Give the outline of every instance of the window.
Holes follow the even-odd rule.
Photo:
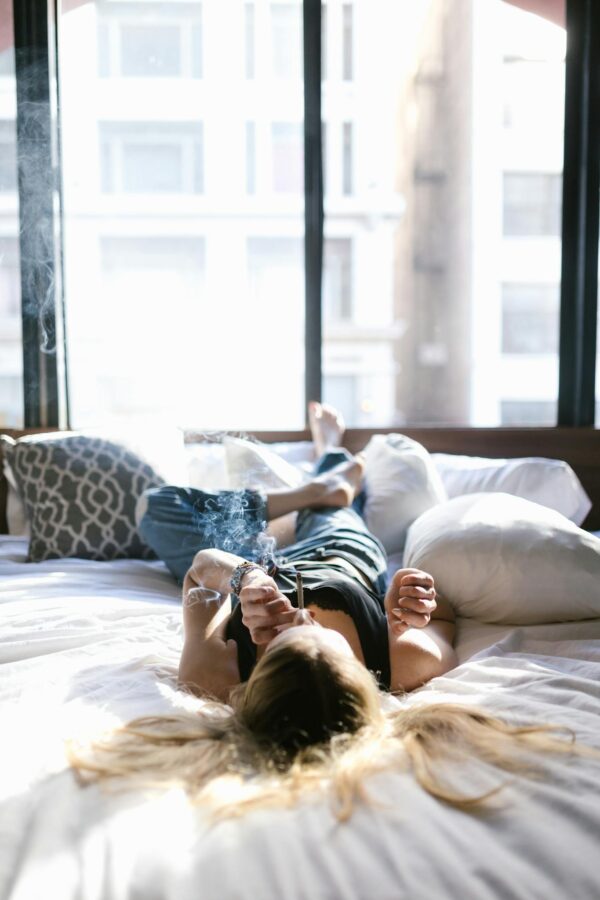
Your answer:
[[[556,403],[548,401],[507,401],[501,402],[501,425],[508,427],[528,426],[533,422],[541,426],[552,426],[556,424]]]
[[[500,0],[382,2],[375,17],[367,4],[327,0],[324,26],[327,75],[322,84],[322,115],[329,166],[325,199],[325,247],[323,360],[326,378],[355,378],[355,408],[348,424],[383,425],[419,424],[498,425],[511,402],[534,416],[556,402],[558,359],[552,300],[539,291],[560,281],[560,208],[564,106],[564,30]],[[261,330],[249,310],[269,308],[272,321],[300,296],[303,259],[271,245],[268,253],[255,242],[303,241],[303,166],[302,2],[291,0],[238,0],[231,4],[135,0],[90,0],[61,21],[61,88],[64,153],[67,300],[75,319],[89,271],[103,284],[104,238],[204,240],[204,293],[211,298],[208,332],[229,321],[243,321],[246,344],[261,345]],[[296,382],[302,370],[303,321],[297,309],[284,341]],[[251,428],[257,421],[231,385],[224,407],[247,417]],[[202,421],[217,421],[219,408],[203,397]],[[202,354],[202,373],[219,364],[210,348]],[[253,411],[260,417],[257,380],[252,392]],[[302,418],[302,404],[294,399],[292,417]],[[145,285],[141,270],[131,264],[132,277]],[[218,49],[203,61],[202,46]]]
[[[302,79],[302,8],[299,2],[295,3],[272,3],[270,9],[272,37],[271,43],[273,76],[277,79]]]
[[[556,354],[558,350],[559,304],[559,284],[504,284],[502,288],[502,352],[508,354]]]
[[[17,191],[17,167],[16,144],[16,125],[14,119],[0,119],[0,194],[13,193]]]
[[[146,2],[109,2],[97,0],[97,7],[99,15],[97,29],[98,70],[101,77],[141,78],[201,78],[203,74],[202,4],[198,3],[190,4]]]
[[[272,71],[273,27],[279,28],[288,48],[302,46],[301,4],[239,1],[207,4],[169,0],[92,0],[75,11],[62,13],[60,70],[64,167],[65,279],[72,426],[77,428],[121,418],[130,422],[155,414],[184,425],[209,429],[298,428],[304,423],[303,94],[301,59],[297,54],[294,79],[283,72],[289,61],[280,56],[278,78]],[[208,51],[202,81],[197,77],[201,42]],[[97,49],[105,62],[98,66]]]
[[[555,173],[520,173],[513,172],[504,174],[504,190],[503,231],[505,236],[560,236],[562,192],[562,175]]]
[[[245,3],[244,8],[244,25],[245,29],[244,33],[245,41],[245,74],[247,79],[253,79],[255,76],[255,8],[253,3]]]
[[[5,40],[0,51],[0,427],[23,427],[23,368],[20,259],[19,254],[19,221],[17,191],[17,164],[15,112],[16,104],[15,60],[12,39],[13,30],[12,4],[4,12],[5,18],[2,24],[4,31]]]
[[[88,299],[97,297],[99,302],[90,304],[86,316],[71,307],[69,325],[71,344],[70,365],[78,375],[71,380],[70,393],[73,420],[81,427],[109,418],[127,422],[141,416],[184,421],[197,400],[198,384],[196,359],[206,339],[201,322],[206,308],[205,286],[205,241],[196,237],[173,237],[169,235],[136,237],[128,235],[115,237],[101,236],[96,245],[98,256],[96,267],[89,279]]]
[[[323,299],[324,317],[327,323],[348,322],[352,320],[352,288],[353,284],[352,273],[352,243],[350,239],[338,239],[326,239],[324,246],[324,270]]]
[[[100,123],[101,160],[101,182],[103,193],[203,193],[203,123],[176,123],[172,124],[147,122],[115,123]]]
[[[254,122],[246,122],[246,192],[253,195],[256,191],[256,127]]]
[[[303,189],[303,138],[302,125],[298,123],[273,123],[271,130],[272,138],[273,182],[273,190],[277,193],[301,193]]]
[[[327,398],[327,402],[340,411],[345,421],[353,421],[356,417],[356,411],[358,404],[358,388],[357,377],[354,375],[327,375],[324,380],[324,394]]]
[[[350,4],[344,4],[342,8],[343,14],[342,58],[343,60],[343,79],[347,81],[352,80],[353,76],[353,6]]]
[[[351,195],[353,192],[353,128],[352,123],[348,122],[343,124],[343,156],[342,161],[343,183],[343,191],[344,195]]]

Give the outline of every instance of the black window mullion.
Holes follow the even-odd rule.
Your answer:
[[[50,8],[47,0],[13,0],[15,43],[15,65],[17,104],[17,139],[22,320],[24,380],[24,427],[59,426],[59,382],[56,348],[56,295],[60,277],[56,261],[55,172],[53,162],[53,149],[56,145],[56,108],[53,115],[52,92],[55,85],[51,69],[55,49],[48,37],[52,32],[54,3]]]
[[[598,67],[600,56],[600,4],[595,0],[567,0],[567,45],[565,95],[565,121],[562,228],[562,252],[558,424],[565,426],[593,426],[595,418],[595,375],[596,363],[599,207],[599,157],[600,81]]]
[[[305,400],[320,400],[322,393],[322,356],[321,352],[322,328],[321,293],[323,256],[323,185],[322,162],[321,87],[321,0],[303,0],[304,111],[304,182],[305,218]]]

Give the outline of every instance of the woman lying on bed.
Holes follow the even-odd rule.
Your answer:
[[[395,692],[412,689],[455,666],[453,610],[436,595],[432,577],[418,570],[399,569],[385,591],[385,554],[359,515],[362,463],[339,449],[342,427],[334,412],[317,404],[310,409],[314,441],[321,455],[314,480],[300,489],[263,495],[250,491],[210,495],[169,486],[150,493],[140,528],[145,538],[183,582],[185,642],[179,669],[180,684],[195,693],[216,697],[230,705],[207,701],[199,711],[138,719],[86,754],[73,756],[73,764],[85,779],[125,776],[143,783],[179,783],[217,815],[235,815],[250,807],[292,803],[308,788],[330,783],[338,817],[350,816],[356,796],[364,796],[363,781],[371,772],[408,763],[422,787],[436,797],[466,809],[500,790],[502,781],[484,793],[467,796],[450,787],[444,776],[444,762],[464,763],[465,757],[478,757],[507,771],[531,768],[531,750],[570,753],[574,745],[551,736],[552,726],[511,726],[476,709],[447,704],[408,706],[382,702],[381,688]],[[263,518],[273,519],[297,509],[296,542],[285,549],[286,559],[259,564]],[[295,587],[296,572],[302,572],[307,610],[299,614]],[[221,547],[235,541],[240,553],[206,547],[214,536]],[[231,611],[229,594],[239,599]]]
[[[168,486],[148,492],[147,507],[139,526],[143,537],[183,583],[185,643],[180,666],[180,681],[190,689],[226,700],[232,687],[248,680],[258,660],[284,630],[298,628],[296,574],[301,573],[309,615],[302,620],[316,627],[302,635],[326,658],[329,646],[343,647],[371,671],[382,688],[394,692],[411,690],[453,667],[457,661],[452,647],[454,614],[449,604],[436,597],[432,576],[414,569],[399,569],[386,591],[387,560],[381,543],[369,532],[360,512],[365,499],[361,489],[363,462],[340,448],[344,423],[332,408],[313,403],[308,409],[312,435],[318,458],[314,479],[300,488],[263,494],[251,490],[213,494]],[[296,511],[295,541],[275,561],[271,553],[265,553],[264,523]],[[218,592],[220,602],[204,599],[199,587]],[[284,640],[287,647],[294,638],[290,633]]]

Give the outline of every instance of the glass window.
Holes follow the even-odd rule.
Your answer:
[[[343,194],[350,195],[353,191],[353,128],[352,123],[347,122],[343,124],[343,156],[342,161],[343,183]]]
[[[303,189],[303,131],[301,123],[273,123],[272,128],[273,187],[275,193],[301,193]]]
[[[19,242],[19,223],[17,183],[16,125],[15,121],[16,99],[16,88],[14,62],[12,4],[8,4],[4,12],[5,18],[2,23],[4,42],[0,51],[0,427],[23,427],[23,369]]]
[[[302,80],[276,79],[271,70],[272,22],[270,1],[211,3],[202,19],[198,14],[205,4],[167,0],[90,0],[73,11],[65,1],[61,22],[61,88],[64,171],[65,281],[72,423],[75,428],[119,421],[130,423],[153,416],[202,429],[302,428],[304,421],[304,320]],[[251,84],[242,54],[249,31],[257,70]],[[153,53],[162,66],[162,78],[141,74]],[[296,3],[297,30],[285,40],[301,47],[301,17]],[[139,43],[129,62],[122,56],[123,39]],[[105,63],[99,67],[97,50],[105,44]],[[179,76],[174,75],[177,49]]]
[[[324,2],[321,6],[321,76],[322,80],[326,80],[328,76],[327,71],[328,71],[327,56],[328,56],[327,49],[327,7]]]
[[[562,185],[562,177],[560,173],[523,173],[505,172],[504,177],[504,196],[503,227],[505,236],[559,236],[561,231]]]
[[[272,56],[273,76],[278,79],[302,79],[302,7],[299,1],[295,3],[272,3],[270,8],[271,16],[272,40]]]
[[[383,0],[375,17],[367,3],[327,2],[329,78],[323,83],[323,113],[330,161],[325,194],[325,240],[352,240],[352,318],[334,326],[329,317],[324,340],[325,399],[333,401],[330,377],[356,377],[355,406],[347,422],[354,426],[451,425],[493,426],[503,423],[507,404],[516,403],[531,425],[547,422],[549,408],[555,411],[558,387],[557,317],[561,259],[560,225],[564,108],[565,30],[501,0]],[[324,279],[327,300],[331,271]]]
[[[353,285],[352,272],[352,243],[351,239],[330,238],[325,241],[324,248],[323,294],[324,318],[326,323],[347,322],[352,320],[352,289]]]
[[[509,427],[529,426],[533,420],[538,426],[552,426],[556,424],[556,404],[549,401],[513,401],[503,400],[501,404],[501,425]]]
[[[180,28],[176,26],[160,25],[124,25],[121,28],[120,52],[121,56],[120,69],[123,76],[141,77],[145,76],[178,76],[181,72],[181,41]]]
[[[14,118],[10,119],[0,119],[0,193],[13,193],[17,191],[17,166],[16,143],[16,124]]]
[[[559,284],[503,284],[502,289],[502,353],[545,354],[557,354],[558,350],[559,324],[560,312],[559,308],[560,296]]]
[[[254,194],[256,190],[256,127],[254,122],[246,122],[246,190],[248,194]]]
[[[343,79],[347,81],[352,80],[353,76],[353,6],[350,4],[344,4],[342,8],[343,12],[343,34],[342,39]]]
[[[253,3],[245,3],[244,8],[244,19],[245,31],[244,35],[245,43],[245,72],[247,80],[255,78],[255,7]]]
[[[324,390],[330,403],[342,413],[345,421],[355,417],[359,394],[358,390],[357,377],[354,375],[327,375],[324,380]]]
[[[203,123],[132,123],[100,123],[100,138],[101,144],[100,171],[102,190],[111,193],[179,193],[187,191],[201,193],[203,189]]]
[[[118,2],[104,2],[97,0],[93,5],[97,8],[96,38],[99,77],[148,78],[201,78],[203,74],[203,47],[202,6],[201,2],[183,3],[153,2],[149,0],[140,0],[136,3]]]

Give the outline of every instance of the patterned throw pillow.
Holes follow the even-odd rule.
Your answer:
[[[164,481],[147,463],[123,446],[105,439],[77,434],[49,435],[29,436],[16,441],[4,434],[1,439],[3,453],[24,501],[31,532],[28,561],[37,562],[49,559],[72,557],[99,560],[111,560],[121,558],[155,558],[154,554],[141,540],[135,525],[135,508],[138,498],[146,489],[163,485]]]

